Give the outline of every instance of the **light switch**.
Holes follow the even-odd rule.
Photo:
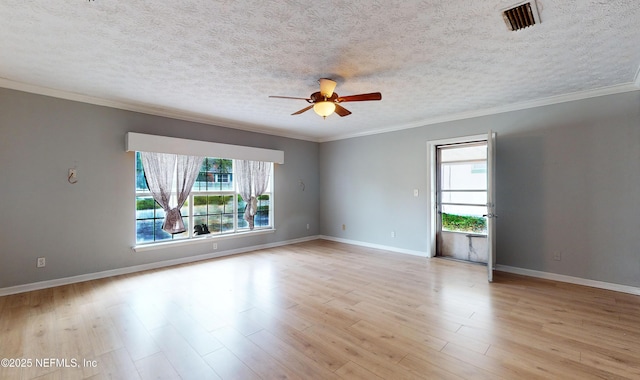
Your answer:
[[[414,197],[418,197],[419,195],[419,189],[414,189],[413,192]]]

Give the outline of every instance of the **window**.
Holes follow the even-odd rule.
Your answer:
[[[210,157],[205,158],[191,192],[181,211],[184,223],[187,231],[183,233],[172,235],[162,230],[162,225],[165,215],[164,211],[152,197],[147,186],[140,153],[136,151],[136,244],[144,244],[174,240],[183,240],[208,236],[225,235],[249,231],[249,223],[243,218],[246,203],[239,194],[237,184],[234,177],[235,160],[229,159]],[[257,212],[254,218],[254,230],[272,228],[273,167],[272,165],[266,192],[257,198]]]
[[[221,183],[231,183],[231,175],[228,173],[215,173],[213,174],[214,178],[214,182]]]

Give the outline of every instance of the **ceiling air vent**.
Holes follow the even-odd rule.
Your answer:
[[[508,28],[513,31],[521,30],[530,26],[540,23],[540,20],[535,1],[527,1],[529,2],[522,3],[514,7],[504,10],[502,14]]]

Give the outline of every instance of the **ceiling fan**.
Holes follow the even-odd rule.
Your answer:
[[[340,96],[334,92],[337,83],[331,79],[319,78],[320,91],[312,93],[309,98],[305,98],[281,96],[268,96],[271,98],[296,99],[304,100],[311,104],[311,105],[291,114],[294,115],[299,115],[313,108],[316,113],[324,118],[330,115],[334,112],[342,117],[352,114],[338,103],[358,101],[366,101],[381,100],[382,96],[380,92],[345,96]]]

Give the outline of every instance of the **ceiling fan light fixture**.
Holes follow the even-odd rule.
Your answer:
[[[313,108],[315,113],[324,118],[324,119],[335,112],[338,116],[343,117],[350,115],[352,113],[343,107],[340,103],[347,102],[382,100],[382,96],[380,92],[344,96],[340,96],[334,92],[336,86],[336,82],[330,79],[322,78],[318,80],[320,87],[320,91],[312,93],[309,98],[305,98],[285,96],[268,96],[272,98],[297,99],[306,101],[309,105],[291,114],[292,115],[299,115]]]
[[[333,95],[333,91],[334,91],[337,84],[336,82],[330,79],[324,78],[322,78],[318,81],[320,85],[320,93],[327,98],[329,98]]]
[[[335,103],[334,103],[330,101],[319,101],[321,102],[316,102],[313,107],[314,111],[320,116],[324,117],[325,118],[330,115],[334,112],[336,108]]]

